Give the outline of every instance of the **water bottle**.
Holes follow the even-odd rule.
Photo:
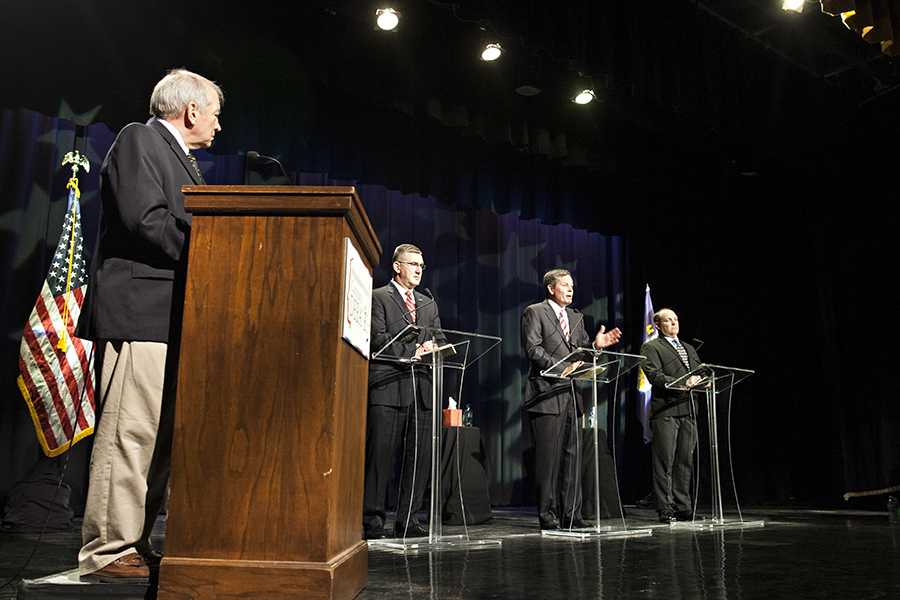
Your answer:
[[[462,419],[464,426],[472,426],[472,412],[470,404],[467,404],[463,412]]]
[[[594,407],[591,407],[589,413],[588,422],[588,426],[589,430],[594,428],[595,418],[595,411]]]
[[[896,497],[890,496],[887,502],[887,506],[889,522],[892,525],[900,525],[900,507],[898,507],[898,501]]]

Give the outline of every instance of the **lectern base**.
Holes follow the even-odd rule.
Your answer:
[[[613,538],[644,537],[652,535],[652,529],[613,530],[611,527],[600,527],[598,528],[589,528],[565,530],[545,530],[541,531],[542,537],[558,537],[584,539],[599,538]]]
[[[721,518],[717,519],[704,519],[684,522],[677,522],[670,525],[671,529],[682,529],[705,530],[713,531],[718,530],[733,529],[760,528],[765,526],[765,522],[760,520],[754,521],[745,521]]]
[[[160,567],[159,599],[190,599],[251,597],[280,598],[301,598],[329,600],[351,600],[366,586],[368,545],[362,541],[333,561],[326,563],[199,559],[164,557]]]
[[[448,535],[429,541],[428,537],[388,539],[368,542],[373,549],[383,549],[397,551],[441,550],[474,549],[494,547],[498,547],[503,544],[501,540],[467,539],[462,535]]]

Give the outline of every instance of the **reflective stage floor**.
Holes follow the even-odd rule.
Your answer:
[[[744,520],[763,521],[765,526],[740,529],[692,529],[658,524],[653,512],[627,507],[627,529],[652,529],[651,535],[628,537],[613,536],[578,539],[542,536],[532,509],[493,509],[493,523],[467,528],[470,540],[501,540],[500,544],[456,548],[405,550],[370,546],[367,587],[356,597],[361,600],[441,599],[564,599],[577,598],[608,599],[765,599],[900,598],[900,526],[889,526],[886,513],[858,511],[824,511],[768,508],[743,511]],[[36,534],[0,533],[0,579],[3,583],[17,573],[33,550],[35,554],[21,576],[0,590],[0,599],[155,598],[154,586],[92,586],[61,582],[74,567],[81,534],[77,529],[45,534],[35,549]],[[154,544],[162,550],[165,520],[161,517],[154,534]],[[465,535],[463,527],[444,527],[443,536]],[[619,531],[623,522],[619,519],[601,522]]]

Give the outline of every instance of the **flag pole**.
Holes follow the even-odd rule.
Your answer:
[[[70,195],[74,193],[75,197],[71,217],[66,216],[70,222],[71,230],[68,253],[69,258],[66,285],[63,319],[64,324],[68,323],[69,310],[68,305],[69,296],[71,292],[71,278],[76,234],[75,229],[75,213],[80,195],[77,174],[80,167],[84,168],[86,172],[90,172],[90,163],[80,152],[74,151],[66,154],[61,166],[71,164],[72,175],[67,184]],[[68,329],[64,328],[60,334],[57,348],[65,353],[67,349]]]

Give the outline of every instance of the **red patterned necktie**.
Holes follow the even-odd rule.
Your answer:
[[[559,314],[559,319],[562,330],[566,341],[569,342],[569,333],[567,327],[567,323],[565,317],[565,310],[563,309]]]
[[[416,322],[416,318],[415,303],[414,303],[411,291],[407,290],[406,295],[406,299],[405,301],[410,315],[414,324]]]

